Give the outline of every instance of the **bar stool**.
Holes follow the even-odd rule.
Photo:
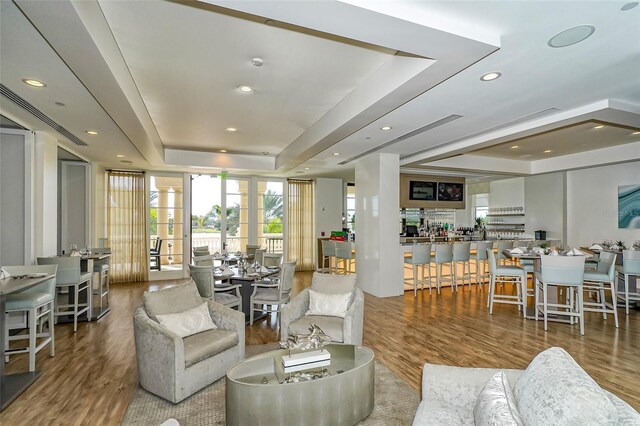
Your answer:
[[[469,289],[471,289],[471,280],[470,257],[470,242],[458,242],[453,244],[453,264],[454,280],[456,283],[456,292],[457,288],[458,278],[457,269],[458,263],[462,263],[462,285],[464,288],[465,281],[466,279],[469,286]]]
[[[430,265],[431,259],[431,244],[413,244],[412,249],[412,255],[409,257],[404,257],[404,267],[409,266],[413,271],[413,277],[414,297],[417,297],[417,285],[420,281],[422,291],[424,290],[425,272],[425,266],[428,270],[429,290],[430,295],[432,291],[432,287],[431,280],[432,282]],[[419,267],[421,271],[420,279],[418,279],[418,271]]]
[[[92,277],[93,271],[83,273],[80,269],[80,256],[71,256],[67,257],[51,257],[37,258],[38,265],[58,265],[56,277],[56,287],[58,290],[66,288],[70,291],[73,290],[73,303],[61,304],[54,300],[54,314],[56,317],[61,316],[73,316],[74,328],[75,333],[77,330],[77,321],[79,316],[86,312],[88,322],[91,318],[91,314],[90,310],[92,293]],[[80,303],[79,298],[82,291],[86,293],[87,303]]]
[[[50,356],[55,356],[54,317],[54,305],[57,265],[46,265],[44,266],[5,266],[3,269],[12,275],[22,275],[34,273],[44,273],[48,275],[54,275],[54,277],[42,283],[19,292],[6,295],[5,313],[1,315],[7,315],[12,312],[27,312],[29,329],[28,335],[18,334],[13,336],[9,336],[9,328],[5,322],[5,329],[1,331],[5,334],[5,358],[20,353],[29,353],[29,372],[35,371],[36,353],[49,344]],[[28,347],[10,349],[8,342],[29,339]],[[42,333],[42,325],[45,321],[49,323],[47,333]],[[37,345],[37,338],[45,339]],[[41,327],[41,332],[37,333],[39,323]]]
[[[470,258],[476,263],[476,283],[482,286],[483,286],[485,278],[490,278],[488,271],[487,249],[492,249],[493,245],[493,242],[485,241],[481,241],[477,243],[476,254]]]
[[[343,264],[343,268],[344,274],[352,273],[353,254],[352,249],[351,242],[344,241],[335,241],[335,243],[336,273],[338,268],[338,263],[342,260]]]
[[[603,252],[596,270],[585,268],[583,289],[586,291],[597,291],[597,302],[584,301],[584,311],[593,312],[602,312],[605,320],[607,313],[612,313],[614,316],[615,327],[618,328],[617,303],[617,298],[615,286],[615,270],[617,254],[613,253]],[[605,294],[606,289],[610,291],[612,301],[611,305],[607,304]],[[609,283],[609,289],[604,285]]]
[[[548,317],[549,314],[555,314],[569,316],[572,324],[574,323],[574,318],[580,322],[580,334],[584,336],[584,303],[583,288],[585,256],[567,256],[541,255],[541,271],[536,285],[535,300],[535,319],[537,320],[540,306],[542,306],[542,313],[544,317],[544,330],[547,331]],[[568,299],[567,303],[548,303],[548,286],[563,286],[569,289]],[[542,291],[543,302],[539,302],[539,290]],[[549,307],[556,309],[551,311]]]
[[[335,261],[335,241],[331,240],[321,240],[322,260],[321,267],[322,273],[327,272],[327,268],[325,268],[325,262],[329,262],[328,272],[331,273],[334,269],[333,265]]]
[[[616,273],[618,281],[621,274],[624,278],[624,288],[625,310],[627,315],[629,315],[629,301],[640,301],[640,251],[623,250],[623,264],[616,267]],[[636,292],[629,292],[629,280],[631,276],[636,276]]]
[[[509,240],[498,240],[497,251],[497,262],[503,264],[511,264],[513,263],[510,257],[506,256],[503,252],[505,250],[511,250],[513,247],[513,242]]]
[[[437,293],[440,294],[441,283],[447,281],[451,283],[452,291],[453,292],[456,285],[454,278],[453,265],[453,244],[449,243],[435,244],[435,257],[436,277]],[[449,271],[448,278],[444,278],[442,275],[442,268],[445,264],[449,266]],[[457,287],[455,289],[457,292]]]
[[[526,295],[526,274],[524,270],[517,266],[513,265],[498,265],[492,249],[486,249],[489,266],[490,279],[489,288],[489,298],[488,305],[490,314],[492,314],[494,303],[513,304],[518,305],[520,311],[521,310],[526,317],[526,298],[522,294]],[[516,288],[516,295],[500,294],[496,294],[496,282],[505,283],[512,283]]]
[[[98,274],[98,288],[96,293],[99,297],[99,306],[101,311],[103,307],[103,300],[106,296],[107,306],[109,302],[109,263],[94,263],[93,272]],[[96,248],[92,250],[92,254],[107,254],[111,253],[111,250],[107,248]]]

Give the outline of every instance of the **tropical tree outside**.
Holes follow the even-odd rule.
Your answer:
[[[263,205],[263,233],[282,233],[283,229],[282,220],[284,203],[283,196],[272,190],[267,190],[263,195],[262,201]]]

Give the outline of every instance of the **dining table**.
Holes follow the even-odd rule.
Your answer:
[[[238,265],[233,265],[228,268],[232,270],[234,275],[227,275],[217,274],[214,270],[214,278],[217,280],[228,280],[231,285],[239,284],[242,297],[242,310],[245,315],[245,319],[248,324],[250,315],[250,299],[253,292],[253,288],[252,284],[258,281],[269,281],[273,276],[278,274],[281,269],[277,267],[266,268],[267,272],[256,272],[252,271],[252,268],[244,268]],[[254,320],[266,316],[266,313],[258,317],[254,316]]]
[[[41,371],[37,370],[32,372],[28,372],[9,374],[5,374],[5,337],[6,317],[5,313],[6,305],[6,295],[24,290],[42,283],[56,277],[50,274],[42,276],[33,275],[17,276],[0,279],[0,375],[0,412],[4,409],[34,382],[40,377]]]

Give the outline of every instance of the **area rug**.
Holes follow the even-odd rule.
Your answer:
[[[225,425],[225,380],[223,378],[176,405],[166,401],[144,390],[138,385],[130,402],[122,422],[123,425],[159,425],[169,418],[177,419],[181,426],[202,425]],[[418,392],[412,388],[383,365],[375,361],[375,405],[372,413],[359,425],[368,426],[410,425],[420,401]],[[246,347],[246,357],[272,350],[277,349],[277,343],[264,345],[254,345]]]

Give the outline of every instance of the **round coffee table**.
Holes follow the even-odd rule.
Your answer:
[[[298,425],[313,424],[354,425],[369,415],[374,407],[374,353],[368,348],[353,345],[331,344],[323,348],[332,354],[330,365],[310,370],[317,371],[323,368],[327,370],[328,376],[308,381],[289,383],[283,382],[292,373],[285,373],[282,364],[282,356],[287,355],[289,350],[275,350],[246,359],[230,369],[226,377],[226,425]]]

